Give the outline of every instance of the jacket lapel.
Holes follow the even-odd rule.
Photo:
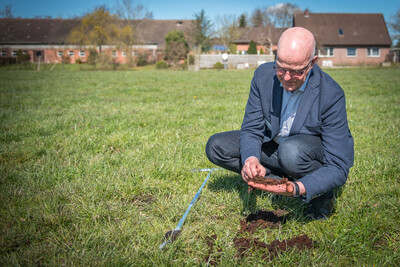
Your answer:
[[[271,120],[271,130],[272,136],[276,136],[278,134],[280,126],[280,119],[282,100],[282,96],[283,92],[281,91],[283,90],[278,79],[276,75],[275,74],[273,81],[273,86],[271,102],[270,108]]]
[[[299,104],[293,124],[290,131],[290,135],[295,135],[299,133],[301,128],[305,122],[306,119],[314,103],[320,92],[319,91],[318,86],[314,86],[315,82],[315,73],[312,73],[309,80],[305,91]],[[318,84],[320,83],[315,83]]]

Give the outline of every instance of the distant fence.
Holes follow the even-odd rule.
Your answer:
[[[274,55],[228,55],[227,64],[228,68],[235,69],[253,68],[258,66],[263,63],[268,62],[274,61]],[[195,59],[195,64],[194,68],[195,70],[207,68],[212,68],[216,62],[224,63],[221,55],[197,55]]]

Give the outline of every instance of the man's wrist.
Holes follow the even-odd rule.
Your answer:
[[[296,197],[299,197],[300,195],[300,189],[299,185],[295,182],[293,183],[294,185],[294,195],[292,196]]]

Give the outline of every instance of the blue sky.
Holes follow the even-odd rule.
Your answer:
[[[135,3],[140,3],[153,13],[155,19],[191,19],[194,13],[204,9],[206,14],[210,19],[214,20],[217,15],[223,15],[234,14],[238,16],[243,13],[251,14],[256,7],[273,6],[279,3],[291,2],[303,9],[308,8],[311,12],[330,13],[334,12],[343,13],[382,13],[388,22],[391,18],[400,7],[400,0],[338,0],[334,1],[318,0],[278,1],[266,0],[198,0],[194,1],[190,0],[136,0]],[[25,17],[46,16],[69,18],[82,15],[93,10],[95,6],[105,5],[112,9],[118,0],[47,0],[0,0],[0,7],[2,8],[6,5],[11,5],[15,17]]]

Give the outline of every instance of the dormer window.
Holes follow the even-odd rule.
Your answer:
[[[344,33],[343,29],[338,29],[338,34],[340,35],[344,35]]]
[[[182,26],[183,22],[184,21],[178,20],[177,22],[177,26]]]

